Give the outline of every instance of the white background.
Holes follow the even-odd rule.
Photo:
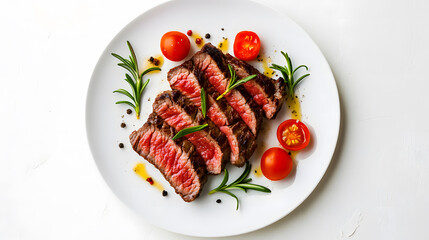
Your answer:
[[[429,105],[429,80],[428,76],[429,52],[429,2],[422,0],[409,1],[329,0],[262,1],[258,1],[283,12],[300,25],[313,39],[325,55],[336,78],[341,101],[342,123],[338,146],[328,171],[316,189],[304,203],[289,215],[267,228],[230,239],[425,239],[429,220]],[[128,23],[140,14],[163,1],[51,1],[22,1],[2,0],[0,4],[1,55],[0,66],[0,239],[197,239],[164,231],[144,222],[117,199],[104,182],[93,161],[86,139],[84,115],[86,92],[93,69],[101,53],[113,37]]]

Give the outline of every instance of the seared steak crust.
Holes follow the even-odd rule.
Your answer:
[[[185,201],[189,202],[198,197],[207,179],[204,161],[203,161],[198,153],[195,149],[194,145],[184,138],[173,140],[171,139],[177,132],[154,113],[152,113],[145,124],[139,130],[131,132],[130,139],[131,145],[136,152],[156,167],[175,190]]]

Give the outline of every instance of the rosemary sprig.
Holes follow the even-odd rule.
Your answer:
[[[209,194],[213,194],[214,193],[219,192],[227,194],[236,199],[236,210],[238,210],[239,206],[239,200],[237,196],[229,191],[230,190],[238,189],[247,192],[248,189],[250,189],[263,192],[270,193],[271,191],[270,189],[260,185],[249,183],[249,182],[253,180],[247,176],[249,175],[251,169],[251,165],[247,161],[246,166],[244,171],[239,178],[230,184],[226,186],[229,176],[227,169],[225,169],[224,176],[224,177],[220,185],[216,188],[210,191]]]
[[[311,74],[306,74],[300,77],[296,80],[294,80],[294,75],[297,70],[303,67],[308,71],[308,67],[305,65],[301,65],[294,69],[293,69],[291,60],[288,55],[288,54],[282,51],[281,50],[282,55],[286,58],[287,66],[283,66],[283,67],[276,64],[271,64],[273,65],[269,67],[276,70],[279,70],[283,76],[285,82],[288,89],[288,95],[289,97],[293,97],[296,86],[306,77],[310,75]]]
[[[120,93],[130,98],[133,102],[127,101],[117,101],[116,104],[126,104],[130,106],[135,109],[137,119],[139,119],[140,113],[140,106],[142,93],[145,88],[149,82],[148,78],[143,84],[143,76],[152,71],[161,70],[159,67],[155,67],[149,68],[144,71],[140,75],[137,60],[134,50],[129,41],[126,41],[131,54],[128,60],[114,53],[110,54],[121,61],[118,66],[125,68],[131,75],[131,76],[127,73],[124,75],[126,76],[125,81],[127,81],[130,86],[132,90],[132,94],[124,89],[119,89],[112,92],[116,93]]]
[[[204,125],[200,125],[187,128],[181,130],[177,133],[176,134],[172,139],[175,140],[184,136],[201,130],[208,126],[208,124],[202,124]]]
[[[230,76],[230,81],[227,88],[224,93],[223,93],[219,96],[218,96],[216,100],[219,100],[233,89],[250,80],[256,77],[256,75],[251,75],[246,77],[246,78],[239,80],[238,79],[236,73],[233,68],[229,63],[228,66],[231,77]]]
[[[201,108],[203,116],[204,119],[206,116],[206,94],[204,88],[201,88],[200,96],[201,98]]]

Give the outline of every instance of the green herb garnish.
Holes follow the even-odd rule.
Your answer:
[[[296,86],[306,77],[310,75],[311,74],[306,74],[300,77],[295,81],[294,79],[294,75],[297,70],[303,67],[308,71],[308,67],[305,65],[301,65],[294,69],[293,69],[291,60],[288,55],[288,54],[282,51],[281,50],[282,55],[286,58],[287,66],[283,66],[283,67],[276,64],[271,64],[273,65],[269,67],[276,70],[279,70],[282,74],[285,82],[288,89],[288,95],[289,97],[293,97]]]
[[[181,130],[171,139],[175,140],[184,136],[201,130],[208,126],[208,124],[202,124],[204,125],[200,125],[187,128]]]
[[[216,100],[219,100],[233,89],[250,80],[256,77],[258,75],[252,75],[248,76],[245,78],[237,81],[238,78],[237,77],[236,73],[230,64],[228,64],[229,71],[231,76],[230,81],[226,90],[226,91],[219,96],[218,96]]]
[[[132,90],[132,94],[124,89],[119,89],[112,92],[116,93],[120,93],[125,95],[129,97],[133,102],[125,101],[117,101],[116,104],[126,104],[134,108],[136,115],[137,119],[139,119],[140,113],[140,106],[142,93],[145,88],[149,82],[148,78],[143,84],[143,76],[149,72],[157,70],[162,70],[158,67],[154,67],[146,69],[142,74],[139,74],[139,70],[136,56],[134,51],[129,41],[126,41],[131,54],[129,57],[129,60],[122,57],[114,53],[110,53],[115,57],[121,61],[118,65],[128,70],[132,77],[126,73],[125,76],[126,76],[125,81],[127,81],[130,86]]]
[[[258,191],[270,193],[271,191],[270,189],[260,185],[249,183],[249,182],[253,180],[251,178],[247,178],[249,174],[251,169],[251,165],[247,161],[246,166],[244,171],[239,178],[232,183],[228,185],[226,185],[227,181],[228,181],[229,175],[227,169],[225,169],[224,173],[224,177],[220,185],[216,188],[210,191],[209,194],[213,194],[214,193],[219,192],[227,194],[236,199],[236,210],[238,210],[239,206],[239,200],[236,195],[230,192],[229,190],[240,189],[238,190],[242,190],[246,193],[248,189],[250,189]]]
[[[201,98],[201,108],[203,116],[204,119],[206,116],[206,95],[204,89],[205,88],[201,88],[200,96]]]

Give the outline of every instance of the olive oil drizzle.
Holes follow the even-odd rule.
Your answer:
[[[222,50],[223,53],[227,53],[229,49],[229,45],[228,38],[223,37],[221,42],[218,44],[218,48]]]
[[[145,179],[152,178],[153,182],[154,183],[150,185],[163,192],[164,188],[158,181],[156,181],[147,173],[145,164],[141,163],[137,163],[134,168],[134,172],[139,176],[146,181],[148,181]]]

